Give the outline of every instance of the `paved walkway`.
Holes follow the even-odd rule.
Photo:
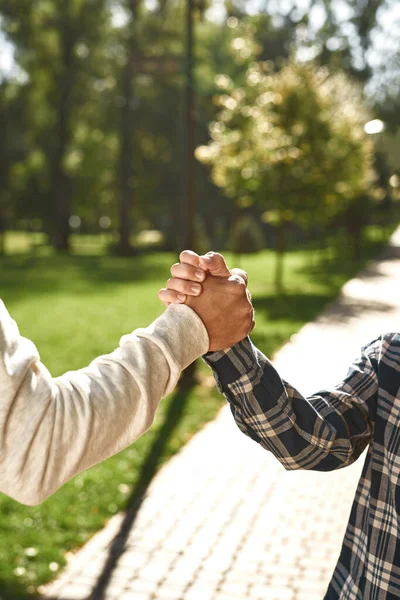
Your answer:
[[[346,469],[331,473],[285,472],[275,459],[239,432],[225,406],[215,420],[194,437],[156,476],[138,513],[117,516],[73,558],[60,578],[45,590],[46,597],[61,600],[82,600],[90,597],[99,600],[321,600],[335,565],[363,460]],[[329,307],[316,321],[305,326],[275,357],[275,362],[282,375],[307,393],[340,380],[361,346],[383,331],[400,329],[400,230],[393,236],[391,246],[382,260],[372,263],[360,276],[346,284],[340,299]]]

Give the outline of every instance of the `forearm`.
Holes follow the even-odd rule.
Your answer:
[[[306,399],[290,384],[282,380],[270,362],[248,339],[225,353],[216,353],[207,357],[207,361],[214,370],[220,387],[230,404],[236,423],[243,432],[274,454],[286,469],[298,469],[331,470],[348,465],[358,457],[371,438],[377,385],[375,369],[372,356],[364,356],[342,384],[331,390],[324,390]]]
[[[183,368],[208,349],[208,338],[204,327],[193,311],[186,307],[172,307],[149,327],[122,338],[120,347],[111,354],[98,358],[87,368],[53,379],[40,360],[34,344],[20,337],[3,304],[0,308],[1,337],[0,342],[0,382],[1,390],[0,413],[0,491],[28,504],[34,504],[42,501],[77,473],[118,452],[138,438],[152,424],[160,399],[173,389]]]

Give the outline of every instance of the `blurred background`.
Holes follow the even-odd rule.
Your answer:
[[[154,319],[162,309],[156,297],[178,252],[187,246],[201,252],[213,249],[225,252],[231,264],[248,269],[258,318],[253,340],[270,355],[338,293],[343,283],[379,252],[400,220],[400,5],[394,0],[22,0],[0,0],[0,294],[25,334],[37,343],[43,359],[54,375],[80,366],[117,345],[119,336]],[[221,402],[204,367],[190,372],[179,391],[162,405],[155,428],[131,449],[74,480],[41,507],[23,508],[7,498],[1,497],[0,597],[25,599],[56,574],[68,555],[147,485],[157,468],[184,444],[202,424],[213,417]]]
[[[179,251],[182,247],[240,249],[244,231],[248,232],[253,250],[259,245],[282,246],[282,227],[296,233],[298,241],[326,235],[326,229],[343,225],[356,243],[368,221],[384,220],[397,196],[399,97],[399,7],[394,1],[329,0],[217,2],[194,0],[186,2],[94,1],[0,0],[1,85],[0,89],[1,147],[0,210],[1,252],[8,250],[6,230],[29,232],[32,247],[49,243],[56,251],[76,250],[77,235],[102,234],[100,239],[87,241],[125,255],[147,246]],[[249,226],[252,216],[260,225]]]

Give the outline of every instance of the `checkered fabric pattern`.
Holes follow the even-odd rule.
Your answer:
[[[286,469],[308,469],[327,471],[344,467],[355,461],[368,445],[368,453],[358,486],[340,556],[324,600],[399,600],[400,594],[400,485],[400,334],[385,334],[363,348],[360,358],[352,364],[344,381],[332,389],[323,390],[306,399],[292,386],[281,378],[269,360],[247,339],[227,351],[208,354],[205,359],[213,370],[219,390],[224,393],[230,404],[233,416],[241,431],[273,453]]]

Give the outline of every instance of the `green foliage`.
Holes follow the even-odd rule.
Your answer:
[[[391,169],[395,172],[400,173],[400,130],[398,129],[396,133],[392,132],[385,132],[381,137],[378,143],[378,146],[386,156],[386,159]]]
[[[247,87],[238,87],[222,75],[220,80],[225,92],[218,99],[221,109],[217,120],[210,125],[211,142],[208,146],[198,147],[197,154],[198,159],[211,165],[213,179],[230,197],[244,201],[250,199],[266,209],[277,211],[281,220],[290,220],[303,224],[324,222],[368,188],[371,175],[372,148],[363,130],[367,114],[363,109],[361,94],[342,73],[329,74],[325,68],[289,61],[276,73],[268,63],[254,63],[247,71]]]
[[[98,201],[105,183],[110,183],[110,172],[101,166],[109,165],[110,157],[107,152],[110,141],[98,128],[99,117],[103,110],[97,90],[101,88],[107,91],[115,86],[115,80],[103,41],[109,26],[109,11],[105,0],[99,2],[75,0],[66,3],[43,0],[36,2],[1,0],[2,29],[14,45],[16,61],[23,74],[16,83],[22,106],[21,114],[27,131],[23,158],[12,167],[12,175],[15,182],[11,187],[16,203],[16,215],[42,218],[48,230],[58,226],[67,227],[68,216],[78,204],[85,207],[89,201]],[[87,193],[89,187],[92,195]]]
[[[0,123],[9,143],[2,145],[0,183],[0,214],[5,214],[34,221],[39,218],[47,232],[64,228],[64,239],[68,236],[67,216],[74,212],[80,215],[84,231],[96,231],[101,217],[111,218],[113,231],[122,223],[128,245],[130,228],[136,234],[144,227],[163,231],[166,248],[176,248],[182,204],[183,125],[182,96],[185,79],[184,43],[184,3],[166,5],[163,1],[154,10],[142,3],[100,0],[93,12],[93,1],[72,0],[68,2],[0,0],[0,24],[5,35],[14,45],[19,74],[0,89]],[[195,94],[196,138],[201,145],[207,143],[210,122],[212,136],[218,141],[218,127],[231,130],[232,168],[221,161],[211,182],[204,167],[199,166],[196,173],[197,218],[205,224],[208,238],[218,245],[227,241],[216,230],[230,231],[234,208],[228,196],[237,197],[242,207],[256,201],[266,209],[265,220],[280,227],[279,245],[284,247],[284,227],[294,221],[303,228],[325,222],[348,209],[353,199],[364,194],[367,176],[367,141],[355,139],[363,120],[367,119],[361,94],[339,73],[328,76],[317,64],[340,65],[352,73],[357,72],[351,46],[343,39],[339,49],[333,51],[331,42],[340,39],[333,6],[328,2],[315,1],[326,12],[326,23],[306,41],[307,14],[292,0],[296,10],[287,13],[267,3],[265,11],[247,18],[246,5],[239,1],[226,4],[229,17],[225,23],[212,22],[197,15],[195,31]],[[380,0],[363,6],[354,0],[354,20],[365,57]],[[284,63],[279,60],[302,51],[309,42],[317,53],[316,65],[297,64],[294,60]],[[343,115],[348,105],[357,106],[358,119]],[[368,70],[360,66],[358,77],[364,81]],[[116,9],[124,17],[119,24],[114,20]],[[223,109],[213,98],[220,90]],[[384,164],[380,170],[382,179],[386,177]]]
[[[364,109],[361,90],[342,72],[330,73],[327,68],[311,63],[300,63],[291,59],[281,64],[279,71],[268,61],[254,61],[247,67],[245,83],[239,86],[227,75],[221,74],[215,79],[222,90],[216,101],[220,109],[216,119],[210,126],[211,140],[207,146],[199,146],[196,155],[199,160],[211,166],[212,180],[230,197],[241,205],[256,203],[267,211],[266,218],[282,229],[288,221],[303,227],[325,224],[344,210],[369,188],[372,174],[372,145],[362,127],[368,119],[368,112]],[[248,41],[251,31],[242,27],[232,44],[241,61],[243,48],[254,53],[257,48]],[[282,235],[280,252],[285,248]]]
[[[9,226],[13,215],[13,200],[11,192],[13,181],[16,175],[16,166],[24,157],[24,150],[27,136],[24,130],[24,123],[20,120],[21,107],[21,99],[18,94],[18,87],[12,82],[4,81],[0,83],[0,129],[2,137],[2,142],[0,145],[0,232],[8,226]],[[18,180],[14,181],[18,186]]]
[[[1,148],[0,193],[8,213],[18,218],[41,219],[47,231],[54,228],[58,204],[81,217],[85,228],[93,230],[102,216],[110,216],[114,230],[120,221],[118,201],[121,196],[121,155],[123,134],[130,138],[131,150],[124,155],[125,181],[134,233],[140,231],[140,222],[145,219],[149,228],[162,229],[170,247],[174,246],[182,194],[182,96],[185,77],[184,2],[170,3],[160,0],[152,5],[124,0],[62,0],[0,0],[0,25],[2,33],[14,46],[17,69],[0,90],[0,125],[7,141]],[[359,45],[345,31],[346,18],[338,24],[333,2],[314,0],[309,15],[300,1],[292,0],[287,4],[267,1],[259,14],[248,17],[249,4],[240,0],[230,0],[226,5],[228,17],[227,22],[210,21],[202,15],[203,3],[195,20],[195,94],[196,140],[200,145],[208,142],[208,124],[219,119],[220,108],[212,101],[224,80],[219,74],[229,77],[233,87],[250,92],[246,74],[257,56],[260,61],[273,61],[274,67],[280,68],[280,59],[308,48],[316,57],[317,64],[339,65],[363,81],[370,76],[365,61],[377,12],[383,1],[346,0],[352,11],[351,23]],[[206,169],[200,166],[196,173],[197,213],[207,224],[208,234],[214,239],[213,221],[220,223],[228,231],[234,211],[232,204],[208,178]],[[392,51],[393,61],[381,56],[381,63],[390,63],[389,92],[377,98],[382,104],[392,98],[391,121],[396,122],[397,51]],[[310,27],[311,13],[318,10],[326,15],[323,25]],[[138,26],[132,29],[130,18],[115,19],[116,15],[129,16],[130,7],[136,4]],[[133,66],[131,97],[127,101],[126,76],[129,59]],[[252,182],[248,181],[242,186],[245,191]],[[378,77],[376,88],[383,89]]]

